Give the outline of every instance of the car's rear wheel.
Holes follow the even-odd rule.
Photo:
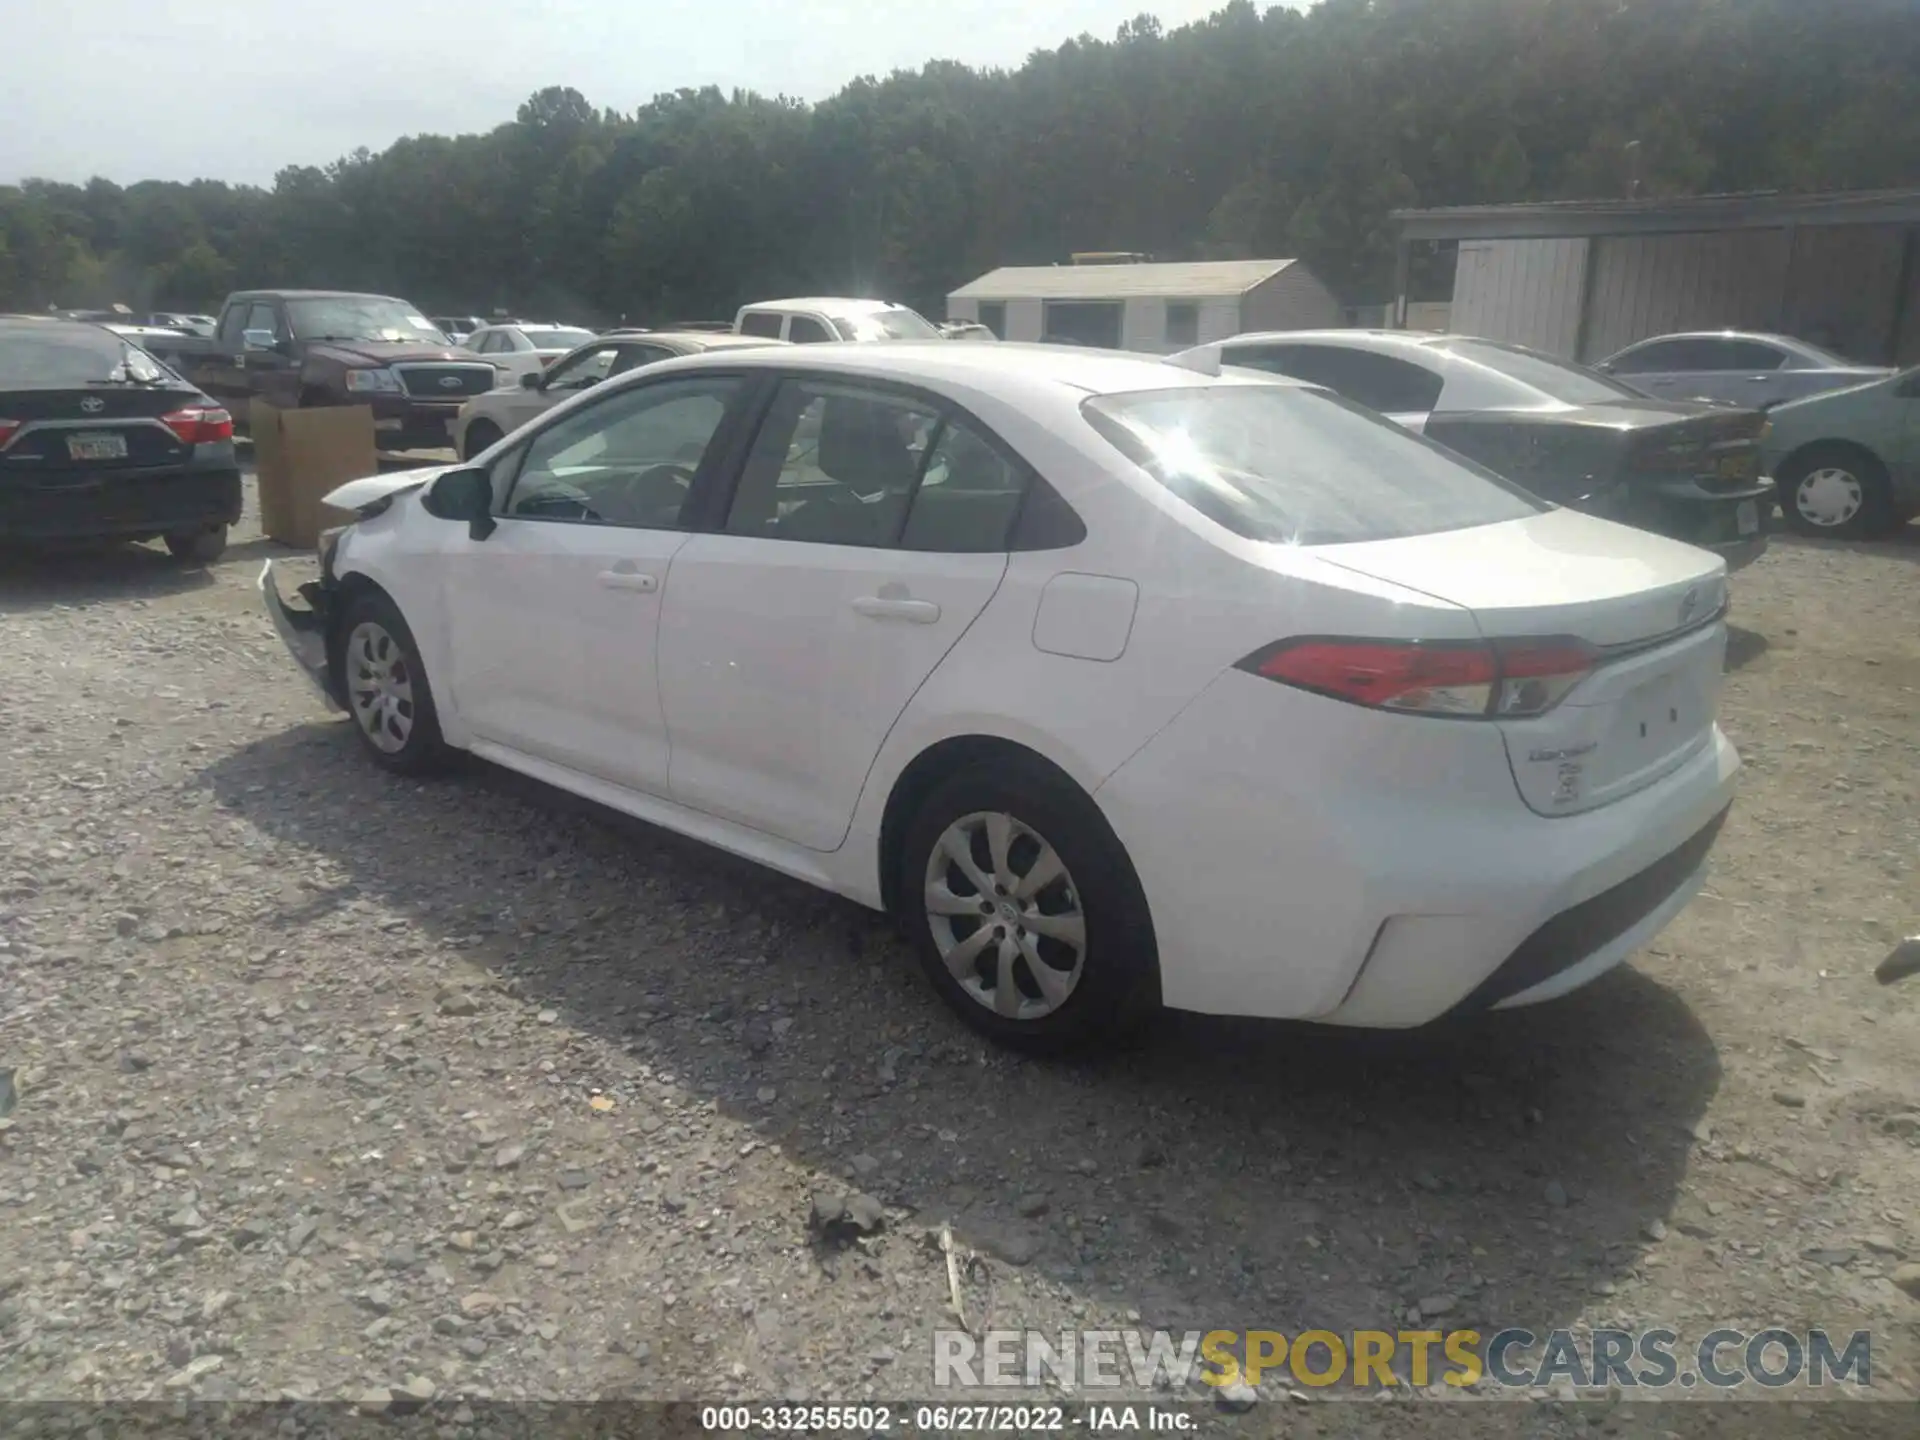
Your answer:
[[[1033,1052],[1054,1053],[1124,1036],[1158,1005],[1157,962],[1147,908],[1131,863],[1091,800],[1039,766],[980,763],[955,774],[933,789],[906,830],[898,874],[898,908],[933,985],[966,1022],[1000,1043]]]
[[[229,528],[225,523],[193,531],[171,533],[164,536],[164,542],[171,555],[177,559],[198,564],[209,564],[219,559],[228,544]]]
[[[417,775],[443,763],[449,753],[441,735],[428,678],[414,638],[397,608],[382,594],[364,591],[348,602],[338,628],[340,687],[361,743],[377,764],[397,773]]]
[[[462,459],[470,461],[499,441],[503,434],[499,427],[489,421],[474,421],[465,432]]]
[[[1783,517],[1788,526],[1799,534],[1840,539],[1864,539],[1887,533],[1896,525],[1890,481],[1884,466],[1871,453],[1848,446],[1817,446],[1795,457],[1776,478]]]

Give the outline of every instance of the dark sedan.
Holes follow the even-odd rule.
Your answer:
[[[241,510],[241,485],[229,413],[127,339],[97,325],[49,318],[0,316],[0,542],[38,546],[162,537],[175,557],[202,563],[217,559]]]
[[[1411,427],[1550,501],[1693,543],[1722,555],[1731,571],[1762,554],[1773,485],[1761,475],[1759,443],[1766,420],[1757,410],[1652,399],[1588,369],[1521,347],[1468,337],[1399,331],[1350,330],[1242,335],[1175,356],[1180,363],[1218,363],[1266,370],[1314,383]]]

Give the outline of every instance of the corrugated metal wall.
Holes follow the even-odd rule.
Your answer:
[[[1460,244],[1449,324],[1456,332],[1532,346],[1552,354],[1572,356],[1576,343],[1589,242],[1585,238],[1465,241]]]
[[[1769,330],[1778,328],[1790,255],[1786,230],[1753,230],[1716,233],[1601,237],[1596,243],[1587,332],[1580,359],[1600,359],[1641,338],[1679,331],[1722,328]]]
[[[1806,227],[1794,233],[1791,265],[1783,305],[1779,329],[1852,358],[1875,360],[1895,354],[1896,307],[1891,302],[1899,287],[1906,232],[1890,227]]]
[[[1247,292],[1240,301],[1237,332],[1340,327],[1343,322],[1344,311],[1337,297],[1304,265],[1295,263]]]

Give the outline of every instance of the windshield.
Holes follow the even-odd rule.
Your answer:
[[[45,389],[107,384],[153,384],[172,378],[169,372],[144,351],[113,334],[82,327],[33,325],[0,327],[0,389]]]
[[[906,307],[892,307],[836,321],[836,326],[846,339],[867,341],[887,339],[941,339],[941,332],[916,312]]]
[[[1213,521],[1248,539],[1303,545],[1379,540],[1479,526],[1528,516],[1551,508],[1481,468],[1377,416],[1323,392],[1275,384],[1198,387],[1089,398],[1081,409],[1096,430],[1162,485]]]
[[[523,336],[537,349],[567,350],[592,341],[595,337],[594,333],[583,328],[563,327],[542,328],[522,327]]]
[[[1551,398],[1571,406],[1601,403],[1622,399],[1643,400],[1645,395],[1589,369],[1523,347],[1476,339],[1472,340],[1450,340],[1431,348],[1482,365]]]
[[[294,336],[303,340],[322,340],[448,343],[447,337],[425,317],[402,301],[370,296],[335,296],[321,298],[291,299],[286,302]]]

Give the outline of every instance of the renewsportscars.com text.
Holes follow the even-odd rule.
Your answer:
[[[1692,1339],[1666,1328],[1533,1331],[1513,1326],[1490,1334],[1472,1330],[1248,1331],[989,1331],[979,1337],[957,1330],[934,1331],[932,1381],[936,1390],[1061,1385],[1088,1392],[1177,1390],[1193,1382],[1219,1387],[1284,1375],[1294,1384],[1309,1387],[1391,1388],[1400,1383],[1527,1390],[1563,1383],[1579,1388],[1638,1390],[1872,1386],[1872,1346],[1870,1332],[1715,1329]]]

